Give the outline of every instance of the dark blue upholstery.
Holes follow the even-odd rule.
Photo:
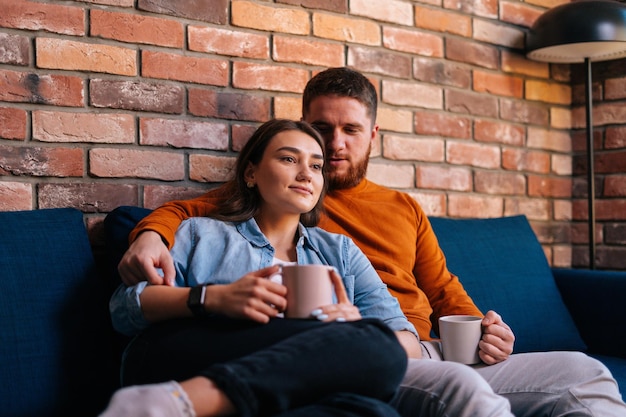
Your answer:
[[[479,308],[484,312],[490,309],[497,311],[512,328],[516,335],[515,352],[551,350],[586,350],[585,346],[567,309],[563,302],[540,244],[524,215],[492,219],[455,219],[431,218],[431,223],[446,257],[449,270],[458,277]]]
[[[94,260],[80,211],[73,209],[51,209],[23,212],[0,212],[0,267],[3,288],[0,292],[0,379],[2,385],[0,400],[0,416],[12,417],[31,416],[94,416],[106,403],[117,380],[117,371],[112,365],[107,298],[94,267]]]

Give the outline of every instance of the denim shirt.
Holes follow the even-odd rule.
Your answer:
[[[175,285],[179,287],[191,287],[202,284],[230,284],[246,274],[272,265],[275,251],[259,228],[254,219],[238,223],[227,222],[203,217],[194,217],[182,222],[176,233],[175,242],[171,252],[176,270]],[[417,335],[415,328],[405,317],[396,298],[390,294],[367,258],[349,237],[328,232],[316,227],[307,228],[299,224],[299,237],[296,246],[298,264],[320,264],[334,266],[342,278],[349,299],[359,310],[363,318],[377,318],[382,320],[393,330],[408,330]],[[121,285],[111,297],[110,310],[114,328],[124,334],[133,336],[151,324],[143,316],[139,296],[148,283],[142,282],[130,287]]]

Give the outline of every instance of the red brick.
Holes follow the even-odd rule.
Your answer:
[[[548,126],[549,122],[549,109],[537,103],[533,103],[525,101],[515,100],[500,100],[500,116],[502,119],[520,123],[544,126]]]
[[[487,194],[512,195],[524,195],[526,190],[526,182],[523,174],[502,172],[486,171],[477,171],[474,176],[474,188],[476,192]]]
[[[610,100],[626,99],[626,77],[623,78],[609,79],[605,81],[605,99]]]
[[[0,107],[0,138],[6,139],[25,140],[26,138],[26,126],[28,118],[28,114],[25,110],[5,107]]]
[[[53,148],[47,147],[18,147],[4,146],[0,145],[0,152],[3,156],[0,168],[0,173],[4,172],[7,175],[41,177],[47,176],[54,177],[82,177],[84,172],[83,168],[84,164],[83,150],[78,148],[57,147]]]
[[[382,101],[393,105],[418,107],[432,109],[442,109],[443,105],[443,93],[442,88],[431,85],[383,80],[382,85]]]
[[[545,221],[550,220],[550,199],[542,199],[532,198],[532,199],[520,197],[505,198],[505,207],[504,216],[512,216],[522,214],[526,215],[531,220],[538,220]]]
[[[469,169],[458,167],[418,165],[416,172],[416,177],[417,187],[421,189],[435,189],[468,192],[472,190],[472,173]]]
[[[33,138],[45,142],[76,142],[99,143],[134,143],[136,137],[135,120],[133,116],[128,114],[82,113],[74,113],[38,110],[33,112]]]
[[[30,64],[30,42],[29,37],[17,35],[12,35],[5,33],[0,33],[0,63],[4,64],[26,66]]]
[[[396,132],[411,133],[413,124],[412,117],[412,113],[409,111],[386,107],[378,107],[377,121],[381,131],[385,131],[386,130]]]
[[[626,248],[622,247],[613,247],[601,246],[597,248],[596,257],[596,265],[598,269],[626,270]]]
[[[533,127],[528,127],[528,134],[527,147],[531,148],[544,149],[565,152],[569,152],[572,150],[571,143],[571,138],[569,132],[563,131],[541,129]]]
[[[370,0],[350,0],[350,14],[355,15],[362,16],[381,21],[394,23],[405,26],[413,26],[412,6],[408,3],[397,0],[386,0],[384,3],[380,2],[373,2]]]
[[[82,8],[22,0],[14,0],[12,1],[4,1],[2,5],[2,13],[0,13],[0,27],[30,30],[33,31],[44,31],[66,35],[85,36],[85,22],[84,11]]]
[[[571,178],[560,178],[532,175],[528,175],[528,195],[532,197],[540,197],[563,198],[571,197],[572,186],[572,182]]]
[[[18,72],[7,70],[0,70],[0,83],[3,87],[0,91],[0,100],[12,102],[37,103],[42,104],[73,107],[84,106],[84,87],[83,80],[78,77],[58,75],[50,75],[22,72]]]
[[[433,135],[465,139],[469,139],[471,135],[472,124],[469,118],[464,117],[448,113],[438,113],[422,111],[415,111],[415,132],[419,134],[428,135]]]
[[[175,200],[185,200],[195,198],[207,192],[208,188],[202,187],[181,187],[154,185],[145,185],[143,193],[143,207],[153,209],[155,209],[167,202]]]
[[[474,122],[474,137],[477,141],[482,142],[499,143],[516,146],[523,146],[526,133],[523,126],[509,124],[500,121],[482,120],[479,119]]]
[[[370,163],[367,172],[367,178],[372,181],[380,184],[384,184],[389,187],[396,188],[415,188],[415,168],[411,165],[396,165],[380,163]]]
[[[142,77],[155,78],[219,86],[223,87],[228,85],[229,71],[229,66],[227,60],[192,57],[168,53],[149,51],[142,51]]]
[[[228,10],[229,0],[204,0],[184,1],[158,0],[138,0],[137,7],[140,10],[186,18],[224,25],[228,20]]]
[[[447,90],[445,94],[446,110],[456,113],[464,113],[474,115],[490,117],[494,118],[498,117],[498,100],[495,96],[480,94],[457,90]]]
[[[464,194],[451,194],[448,198],[448,216],[466,218],[491,218],[503,216],[503,199],[499,197],[489,196],[483,196]]]
[[[607,127],[606,132],[606,138],[603,146],[607,149],[613,149],[626,148],[626,125],[621,127]]]
[[[254,132],[258,126],[244,125],[238,125],[236,124],[232,126],[232,151],[240,151],[247,142]]]
[[[41,68],[85,71],[132,76],[137,75],[137,52],[133,49],[114,46],[73,41],[65,39],[36,38],[36,46],[37,66]]]
[[[233,79],[232,83],[235,88],[258,90],[281,91],[286,92],[301,93],[309,78],[308,71],[299,68],[265,65],[243,62],[233,62]]]
[[[459,13],[451,12],[440,9],[420,6],[416,5],[414,10],[415,16],[415,26],[419,28],[441,32],[446,32],[467,37],[471,36],[471,17],[463,15]]]
[[[437,216],[444,217],[447,213],[446,197],[444,193],[421,192],[407,192],[412,198],[418,202],[421,207],[428,216]]]
[[[121,184],[85,183],[87,184],[43,184],[39,186],[38,201],[39,208],[74,207],[86,213],[107,213],[122,205],[138,205],[138,185]]]
[[[386,75],[398,78],[409,79],[411,75],[412,69],[410,58],[402,54],[355,46],[348,48],[347,61],[348,65],[362,72]]]
[[[571,105],[572,92],[570,86],[557,83],[532,80],[526,80],[525,85],[526,99],[531,100],[557,104],[567,105]]]
[[[177,21],[143,15],[137,15],[126,13],[120,13],[94,9],[90,13],[90,35],[93,37],[101,37],[126,42],[140,44],[148,44],[179,48],[183,47],[184,37],[184,29],[182,23]]]
[[[433,59],[417,57],[413,59],[413,77],[418,80],[440,85],[447,85],[466,89],[470,87],[471,83],[471,70],[465,66],[449,61],[437,60]]]
[[[274,97],[273,104],[273,111],[274,117],[279,118],[286,118],[296,120],[300,119],[302,116],[301,108],[302,110],[302,101],[300,98],[286,97]]]
[[[259,121],[263,122],[269,119],[270,115],[270,98],[257,95],[198,89],[190,89],[188,92],[188,104],[190,113],[197,116],[222,118],[227,119],[255,121]]]
[[[621,151],[616,151],[609,153],[600,153],[595,155],[595,173],[622,173],[626,172],[626,149],[622,149]]]
[[[379,25],[368,20],[360,19],[350,18],[322,13],[313,13],[313,35],[319,38],[329,39],[344,42],[376,46],[381,45],[381,38]]]
[[[272,56],[275,62],[290,62],[302,64],[330,67],[335,67],[342,66],[344,58],[344,46],[340,44],[308,40],[304,39],[281,36],[273,36],[273,49]]]
[[[191,180],[202,182],[223,182],[233,178],[233,171],[235,164],[235,157],[230,157],[209,155],[191,154],[189,157],[189,176]]]
[[[436,162],[444,162],[444,142],[440,139],[434,139],[410,137],[385,134],[383,137],[383,155],[386,159],[397,160],[406,160]]]
[[[507,148],[502,149],[502,167],[507,170],[523,172],[532,172],[542,174],[548,174],[550,171],[550,156],[547,152],[534,151],[525,149]]]
[[[81,0],[81,2],[88,3],[105,5],[123,7],[131,8],[135,6],[134,5],[135,0]]]
[[[626,245],[626,224],[608,224],[604,226],[605,232],[605,242],[613,244]]]
[[[184,177],[184,155],[180,153],[170,152],[150,151],[127,149],[111,149],[99,148],[89,150],[90,174],[97,177],[120,178],[137,178],[158,179],[166,181],[182,180]]]
[[[500,21],[506,22],[525,27],[530,28],[537,18],[544,13],[544,10],[530,6],[528,4],[509,1],[500,1]]]
[[[208,122],[191,120],[182,120],[147,118],[142,118],[140,122],[140,144],[178,148],[187,148],[221,150],[228,150],[228,126],[223,123]]]
[[[473,73],[473,90],[479,92],[485,92],[490,94],[520,98],[523,97],[524,87],[523,79],[518,77],[511,76],[499,73],[492,73],[476,70]]]
[[[0,182],[0,195],[3,195],[0,199],[0,211],[10,211],[31,210],[32,208],[33,185],[27,183],[13,182]],[[0,162],[0,172],[2,172],[2,162]]]
[[[390,27],[386,26],[382,28],[383,34],[383,46],[389,49],[419,55],[439,58],[443,57],[443,38],[440,36],[402,28]]]
[[[503,50],[501,53],[501,70],[508,73],[514,73],[546,79],[550,77],[550,63],[532,61],[526,58],[524,55],[510,51]]]
[[[212,53],[220,55],[232,56],[248,58],[263,59],[269,58],[269,40],[268,35],[257,34],[253,33],[201,26],[188,26],[188,48],[193,51]]]
[[[299,6],[306,8],[326,10],[340,13],[344,13],[348,12],[347,0],[276,0],[276,3],[289,4]]]
[[[485,68],[494,69],[498,69],[499,61],[499,57],[498,50],[493,46],[486,45],[467,40],[454,38],[447,38],[445,43],[446,53],[446,58],[450,60],[471,64]]]
[[[184,88],[170,84],[162,84],[137,81],[106,80],[100,79],[92,79],[90,82],[90,97],[91,105],[95,107],[103,107],[142,111],[150,111],[164,113],[182,113],[183,109],[184,92]]]
[[[604,178],[603,196],[610,197],[626,197],[626,176],[622,175],[609,175]]]
[[[444,8],[449,9],[456,10],[468,15],[473,15],[491,18],[497,18],[498,6],[498,0],[444,0]]]
[[[481,20],[474,20],[473,27],[473,38],[483,42],[515,49],[520,50],[524,50],[525,33],[521,29],[515,28],[505,24]]]
[[[240,0],[230,0],[231,18],[231,24],[235,26],[255,29],[263,31],[285,33],[301,35],[309,35],[311,26],[309,13],[301,9],[277,7]]]
[[[446,159],[448,163],[459,165],[467,165],[476,167],[496,169],[500,167],[501,163],[501,153],[500,148],[493,146],[481,144],[464,142],[453,142],[451,141],[447,143],[447,154]]]
[[[626,199],[600,199],[596,201],[596,220],[609,220],[613,221],[622,220],[626,220]]]

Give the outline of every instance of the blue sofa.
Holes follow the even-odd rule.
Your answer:
[[[112,331],[108,313],[108,297],[118,281],[115,277],[115,266],[127,246],[126,238],[129,231],[150,210],[134,207],[120,207],[109,214],[104,221],[108,256],[97,263],[90,245],[81,211],[69,208],[0,213],[0,268],[4,285],[0,294],[0,379],[2,386],[0,398],[0,417],[44,416],[49,417],[95,416],[103,409],[112,393],[118,386],[120,353],[125,341]],[[497,219],[473,220],[432,219],[433,226],[447,257],[450,270],[457,274],[481,309],[496,309],[513,328],[517,336],[516,351],[551,350],[583,350],[599,358],[611,369],[623,388],[626,383],[626,305],[620,300],[626,292],[626,272],[611,272],[550,269],[526,218],[517,216]]]

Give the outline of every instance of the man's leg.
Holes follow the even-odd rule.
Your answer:
[[[325,398],[317,403],[284,412],[274,417],[400,417],[397,411],[389,404],[373,398],[347,393],[340,393]]]
[[[510,405],[506,399],[494,393],[485,380],[469,366],[451,362],[446,362],[434,359],[410,359],[407,371],[396,396],[391,403],[403,417],[445,417],[449,416],[462,417],[511,417]]]
[[[552,416],[571,416],[626,417],[626,405],[622,400],[616,383],[609,371],[602,363],[580,352],[542,352],[534,353],[515,354],[503,362],[492,366],[480,365],[473,367],[489,384],[495,392],[508,399],[515,415],[521,417],[541,415]]]

